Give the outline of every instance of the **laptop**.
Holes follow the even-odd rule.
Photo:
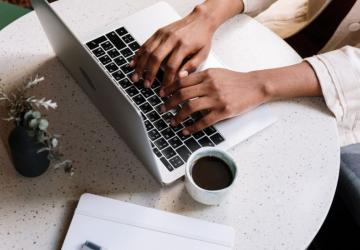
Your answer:
[[[161,115],[159,108],[164,101],[158,94],[161,85],[163,73],[161,69],[151,89],[145,89],[142,83],[133,83],[131,79],[132,69],[127,65],[139,48],[155,31],[164,26],[181,18],[170,5],[164,2],[159,2],[128,17],[94,31],[86,37],[82,36],[81,38],[72,32],[49,4],[44,0],[33,0],[32,4],[51,45],[57,56],[65,67],[69,71],[86,94],[155,178],[163,185],[170,184],[184,175],[184,168],[187,160],[192,153],[201,147],[212,146],[227,150],[235,145],[274,123],[276,119],[265,105],[245,114],[222,122],[189,136],[184,136],[181,132],[182,128],[192,123],[201,117],[200,113],[194,114],[179,125],[174,128],[169,125],[169,119],[175,115],[176,109]],[[220,67],[224,67],[211,51],[201,69]]]

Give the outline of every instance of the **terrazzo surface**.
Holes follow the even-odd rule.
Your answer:
[[[46,81],[34,90],[34,94],[56,100],[59,105],[58,111],[47,113],[51,130],[62,135],[61,148],[66,157],[74,160],[75,175],[71,177],[58,170],[50,169],[41,177],[30,179],[19,176],[15,171],[8,156],[7,139],[10,127],[1,121],[0,166],[0,249],[60,249],[77,202],[82,193],[87,192],[106,196],[121,200],[233,226],[236,231],[236,249],[305,249],[320,227],[329,209],[336,186],[339,168],[339,151],[336,124],[321,99],[299,99],[291,101],[272,103],[271,108],[279,117],[279,121],[271,127],[240,144],[230,151],[239,165],[239,177],[232,193],[225,202],[218,206],[204,206],[193,201],[185,191],[181,180],[169,187],[161,188],[92,104],[54,55],[34,13],[29,13],[0,32],[0,85],[8,90],[36,73],[46,76]],[[233,69],[244,71],[253,69],[275,67],[299,62],[300,58],[278,38],[249,18],[239,16],[226,23],[216,34],[213,45],[216,55]],[[61,0],[52,4],[74,31],[80,35],[129,15],[157,1],[152,0],[130,1],[109,0],[105,2],[98,0]],[[169,1],[167,1],[183,16],[199,1]]]

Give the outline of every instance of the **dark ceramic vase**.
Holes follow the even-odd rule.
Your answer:
[[[36,177],[41,175],[48,169],[50,162],[48,158],[48,151],[37,153],[40,149],[44,147],[44,144],[38,143],[35,141],[33,137],[29,136],[27,132],[24,128],[20,126],[13,129],[9,137],[9,142],[12,159],[14,165],[17,172],[26,177]]]

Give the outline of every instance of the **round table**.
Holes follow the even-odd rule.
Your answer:
[[[8,89],[36,74],[46,76],[46,81],[33,90],[34,94],[56,100],[59,105],[58,111],[48,113],[51,130],[63,135],[61,139],[62,150],[66,157],[74,160],[75,174],[72,178],[60,170],[49,169],[43,176],[32,179],[21,177],[15,171],[8,156],[7,138],[11,125],[1,122],[1,136],[4,143],[0,145],[0,241],[3,249],[57,249],[61,246],[78,200],[82,193],[88,192],[138,204],[232,226],[236,231],[235,249],[305,249],[318,231],[326,216],[333,198],[337,182],[339,169],[339,147],[336,122],[327,109],[322,99],[308,98],[272,103],[269,107],[280,117],[277,123],[235,147],[231,151],[239,165],[239,178],[230,197],[219,206],[204,206],[193,201],[186,192],[182,180],[168,187],[160,187],[88,99],[55,56],[33,11],[0,31],[0,85]],[[249,17],[240,14],[222,26],[215,36],[213,46],[216,55],[230,68],[241,71],[282,66],[298,62],[302,59],[281,39]],[[62,0],[52,4],[79,37],[94,29],[122,18],[156,2],[152,0],[126,1],[111,0]],[[170,4],[182,15],[188,13],[198,1],[191,0],[183,1],[168,0]]]

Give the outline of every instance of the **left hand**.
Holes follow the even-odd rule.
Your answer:
[[[170,96],[169,100],[162,106],[161,111],[165,112],[174,108],[179,104],[183,103],[182,109],[176,115],[171,122],[171,126],[176,126],[192,114],[199,111],[206,111],[206,114],[192,125],[183,130],[184,135],[192,134],[205,128],[219,121],[236,116],[269,100],[270,96],[264,84],[258,78],[254,72],[246,73],[242,73],[218,68],[214,68],[192,74],[184,78],[180,79],[168,86],[163,87],[160,92],[160,96]]]

